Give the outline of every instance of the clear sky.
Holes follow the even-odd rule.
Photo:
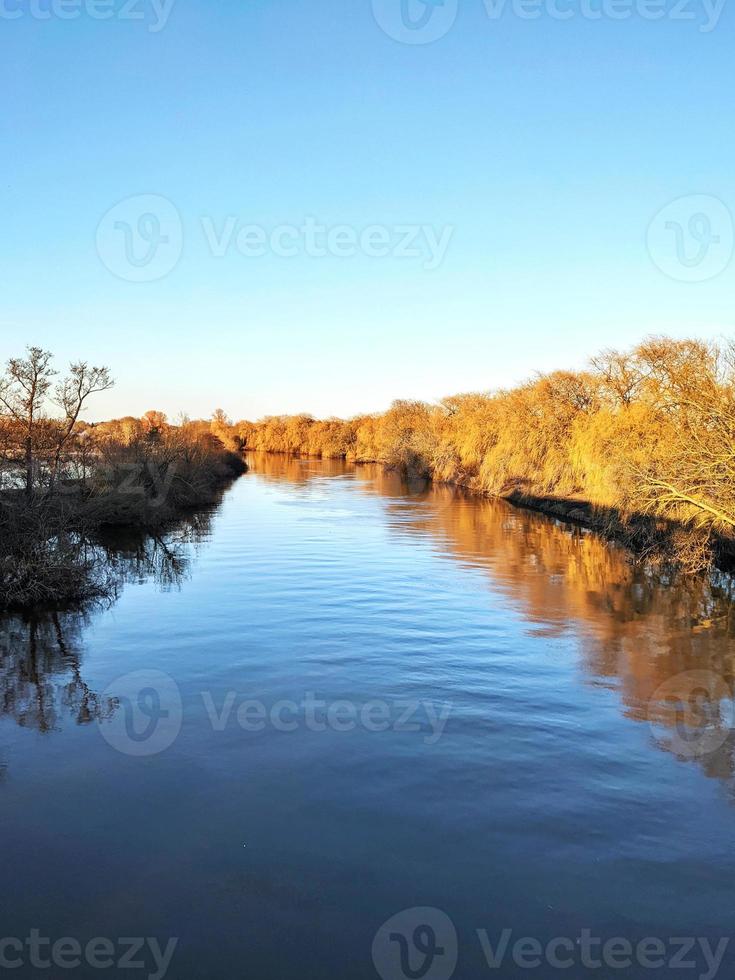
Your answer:
[[[733,119],[735,0],[718,11],[709,0],[553,0],[450,0],[428,8],[416,0],[173,0],[65,0],[0,0],[2,112],[0,360],[33,343],[55,350],[60,366],[73,357],[110,365],[118,384],[98,400],[88,418],[140,413],[151,408],[206,417],[219,405],[236,418],[291,411],[346,415],[385,408],[394,397],[435,397],[515,383],[537,370],[579,366],[601,347],[631,345],[650,332],[712,337],[733,332],[735,262],[731,258],[735,184]],[[415,255],[396,255],[410,234]]]

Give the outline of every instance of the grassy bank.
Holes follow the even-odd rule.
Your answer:
[[[735,547],[735,354],[732,345],[654,337],[628,352],[607,351],[593,358],[584,371],[560,371],[536,377],[513,389],[448,397],[435,404],[397,400],[386,413],[343,420],[315,420],[306,415],[273,417],[239,424],[236,431],[248,448],[377,462],[483,493],[510,498],[597,528],[656,558],[674,560],[693,572],[727,558]]]

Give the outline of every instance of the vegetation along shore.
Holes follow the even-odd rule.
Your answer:
[[[109,586],[104,550],[98,546],[100,531],[116,525],[158,533],[166,524],[190,510],[214,504],[227,483],[246,469],[238,444],[219,412],[211,421],[169,423],[163,413],[152,411],[140,419],[127,419],[95,425],[87,424],[81,416],[91,399],[114,385],[109,370],[77,361],[61,379],[54,369],[51,354],[39,348],[28,348],[26,356],[10,360],[0,381],[0,608],[25,608],[40,605],[73,603],[104,596]]]
[[[608,350],[592,358],[584,371],[559,371],[538,376],[517,387],[490,393],[470,393],[444,398],[437,404],[397,400],[385,414],[317,421],[306,415],[273,417],[235,427],[247,448],[379,462],[419,475],[509,499],[591,527],[626,544],[650,558],[673,561],[692,572],[731,562],[735,551],[735,344],[652,337],[628,352]]]
[[[434,404],[399,399],[386,412],[347,419],[317,420],[306,414],[232,423],[220,409],[208,420],[171,422],[158,411],[92,425],[82,418],[88,401],[114,384],[108,369],[77,362],[62,379],[54,372],[51,354],[36,347],[9,362],[0,384],[0,608],[88,599],[102,589],[94,536],[107,526],[121,526],[156,531],[189,509],[214,504],[227,483],[245,470],[243,449],[380,463],[414,477],[429,478],[508,499],[596,529],[648,557],[673,562],[692,572],[730,563],[735,555],[735,346],[731,344],[652,337],[629,352],[606,351],[592,358],[585,370],[542,374],[513,389],[450,396]]]

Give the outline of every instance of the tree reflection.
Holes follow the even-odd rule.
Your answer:
[[[0,715],[12,718],[18,725],[46,733],[58,728],[66,718],[79,725],[109,718],[116,709],[115,701],[92,690],[83,677],[83,633],[95,613],[114,602],[125,583],[153,580],[163,589],[178,588],[188,575],[193,553],[210,534],[212,511],[195,512],[156,535],[111,531],[90,544],[105,561],[109,586],[104,599],[73,610],[57,611],[38,610],[31,614],[8,616],[0,619]],[[0,780],[4,771],[0,763]]]
[[[684,760],[697,762],[707,775],[724,781],[735,798],[735,740],[733,736],[735,671],[735,611],[732,578],[721,574],[712,577],[671,575],[666,570],[633,562],[627,551],[587,531],[495,500],[479,499],[445,487],[399,487],[387,477],[390,493],[398,496],[388,507],[397,534],[431,534],[441,540],[442,550],[488,574],[494,589],[503,592],[512,606],[520,609],[534,635],[551,637],[572,634],[579,638],[580,666],[586,682],[616,691],[625,716],[650,725],[658,746]],[[406,520],[405,498],[419,505],[419,515]]]
[[[246,453],[246,461],[259,477],[273,483],[287,483],[291,486],[304,486],[314,479],[322,479],[351,473],[360,468],[341,459],[317,459],[306,456],[297,456],[285,453],[270,453],[255,451]]]
[[[113,702],[93,692],[83,679],[81,668],[81,631],[87,619],[86,613],[51,613],[5,619],[0,629],[0,713],[11,717],[21,726],[47,732],[59,727],[62,715],[70,716],[79,725],[109,717],[114,709]]]
[[[506,595],[509,607],[519,612],[533,635],[552,638],[571,634],[579,638],[580,668],[585,682],[615,691],[625,717],[651,725],[658,746],[684,760],[697,762],[707,775],[723,781],[735,798],[735,603],[735,584],[729,576],[678,576],[660,568],[634,563],[627,551],[588,531],[512,505],[421,480],[407,482],[396,473],[373,464],[357,466],[329,460],[329,473],[353,476],[358,492],[383,497],[389,528],[404,539],[429,535],[439,544],[438,551],[467,566],[484,571],[494,591]],[[262,466],[269,480],[301,483],[326,475],[319,462],[255,454],[251,471],[260,475]]]

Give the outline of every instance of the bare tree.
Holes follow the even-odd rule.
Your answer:
[[[609,348],[590,360],[591,365],[600,377],[603,388],[613,400],[615,404],[628,408],[638,396],[642,384],[645,378],[644,371],[635,356],[627,352],[622,353]]]
[[[42,457],[50,467],[50,479],[52,487],[57,478],[65,450],[71,441],[87,399],[94,394],[112,388],[113,382],[107,367],[90,367],[85,361],[71,364],[68,376],[57,384],[52,398],[50,394],[56,372],[51,366],[52,354],[38,347],[27,347],[27,357],[8,360],[5,374],[0,380],[0,406],[7,414],[6,426],[22,445],[22,460],[25,470],[25,489],[28,497],[33,496],[39,461]],[[46,412],[47,401],[52,403],[62,411],[62,417],[50,419]]]
[[[88,398],[94,394],[106,391],[113,387],[114,382],[107,367],[91,367],[85,362],[80,361],[70,365],[70,375],[56,386],[54,402],[64,412],[54,455],[51,477],[52,486],[57,479],[63,452],[72,437],[80,415]]]
[[[28,356],[24,358],[13,358],[8,361],[5,375],[0,381],[0,403],[10,415],[13,423],[21,433],[23,439],[26,487],[26,494],[30,497],[33,492],[35,463],[35,449],[39,423],[44,417],[43,410],[45,401],[52,384],[51,378],[57,373],[50,366],[52,354],[38,347],[27,347]]]
[[[657,339],[642,347],[642,353],[651,366],[651,380],[656,386],[656,404],[661,417],[656,448],[645,471],[639,472],[635,492],[639,509],[658,513],[684,522],[707,534],[735,535],[735,352],[732,345],[706,346],[698,342],[668,342]]]

